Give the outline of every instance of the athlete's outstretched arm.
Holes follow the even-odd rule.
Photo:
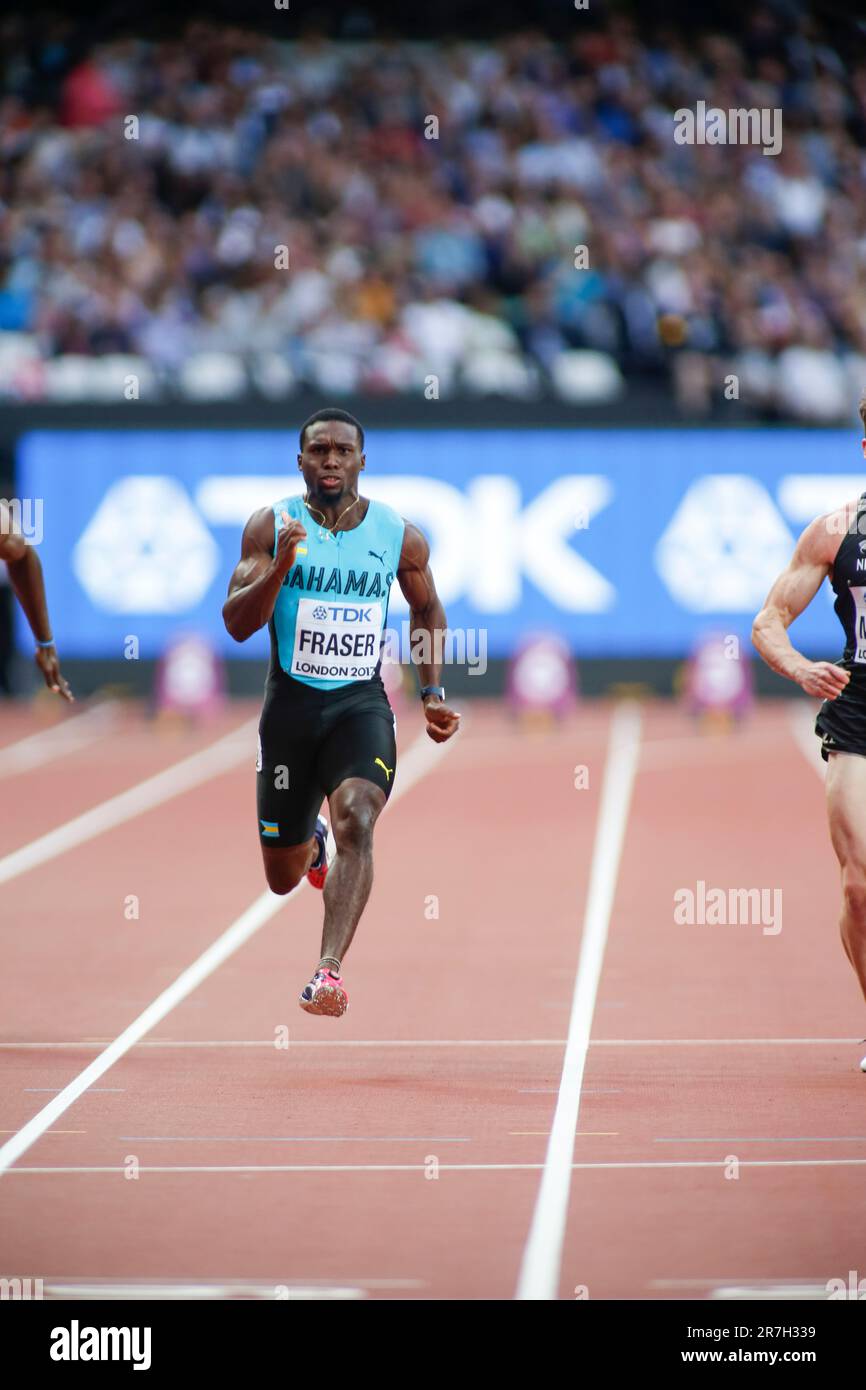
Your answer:
[[[429,563],[429,545],[422,532],[415,526],[406,522],[403,543],[397,574],[398,583],[410,607],[410,631],[413,649],[415,632],[426,634],[422,650],[433,658],[437,651],[436,633],[444,637],[447,627],[445,611],[438,596]],[[460,715],[453,711],[434,694],[424,699],[428,735],[434,742],[444,742],[456,732],[459,726]],[[432,660],[419,663],[419,673],[422,687],[439,684],[441,665]]]
[[[42,567],[37,552],[16,529],[8,506],[0,502],[0,558],[6,562],[11,585],[26,616],[36,642],[48,643],[52,637]],[[49,646],[40,646],[36,652],[35,659],[49,688],[71,703],[74,698],[60,670],[58,654],[53,643]]]
[[[283,525],[279,533],[276,555],[273,554],[274,514],[269,507],[252,514],[243,532],[241,558],[230,580],[228,596],[222,610],[224,623],[228,632],[237,642],[243,642],[268,623],[271,616],[285,576],[294,563],[298,544],[307,534],[301,521],[290,519],[286,512],[282,513]]]
[[[771,669],[797,683],[810,695],[832,700],[836,698],[849,681],[848,672],[830,662],[811,662],[794,648],[787,631],[791,623],[805,610],[830,572],[844,531],[847,508],[819,518],[808,526],[799,539],[789,566],[775,581],[762,609],[754,620],[752,631],[753,645]]]

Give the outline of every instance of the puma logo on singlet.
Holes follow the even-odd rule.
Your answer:
[[[385,563],[385,551],[380,555],[373,551],[369,549],[368,554],[379,560],[380,563],[384,565]]]
[[[390,776],[393,772],[394,768],[388,768],[381,759],[377,757],[375,760],[375,765],[379,765],[385,771],[386,777],[386,781],[390,782]]]

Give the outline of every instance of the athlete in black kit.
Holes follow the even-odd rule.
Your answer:
[[[301,426],[298,465],[305,491],[279,500],[250,517],[223,611],[227,631],[240,642],[267,624],[271,638],[271,659],[259,732],[257,806],[260,843],[267,882],[275,893],[289,893],[305,874],[313,885],[324,890],[324,922],[319,966],[298,1001],[306,1012],[340,1017],[349,1003],[340,967],[373,886],[373,828],[393,788],[397,762],[394,719],[379,671],[390,587],[395,577],[409,604],[411,637],[421,637],[419,666],[427,734],[441,744],[456,732],[460,717],[446,705],[433,652],[447,623],[429,565],[429,546],[423,534],[389,507],[358,495],[359,474],[366,468],[361,424],[342,409],[323,409]],[[328,862],[328,822],[318,813],[327,796],[337,856]]]
[[[825,698],[815,723],[823,757],[828,763],[826,786],[831,839],[841,867],[843,903],[840,927],[844,948],[866,998],[866,491],[861,497],[813,521],[801,535],[787,570],[776,581],[752,628],[754,647],[773,670],[797,682],[810,695]],[[811,601],[828,576],[836,593],[835,610],[845,631],[845,648],[841,662],[810,662],[793,648],[786,629]],[[858,408],[866,435],[866,396]],[[866,458],[866,437],[860,446]],[[860,1067],[866,1073],[866,1056]]]

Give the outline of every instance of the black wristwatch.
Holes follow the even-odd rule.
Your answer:
[[[422,701],[431,695],[436,695],[443,703],[445,699],[445,689],[441,686],[431,685],[421,688],[420,695]]]

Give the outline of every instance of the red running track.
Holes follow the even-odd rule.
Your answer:
[[[65,1110],[0,1179],[0,1273],[43,1279],[47,1297],[111,1288],[121,1297],[149,1284],[161,1296],[263,1297],[513,1299],[533,1219],[562,1070],[611,723],[611,705],[590,703],[554,733],[520,733],[495,704],[469,704],[461,737],[389,808],[377,831],[377,885],[346,968],[353,1004],[343,1021],[305,1017],[295,999],[317,958],[321,906],[312,888],[296,894]],[[862,1264],[862,1230],[856,1217],[866,1162],[862,1077],[857,1067],[863,1008],[836,937],[837,873],[824,830],[821,784],[795,741],[788,705],[763,705],[742,732],[703,736],[670,704],[644,707],[641,745],[586,1059],[561,1256],[548,1255],[560,1298],[695,1298],[806,1285],[813,1293]],[[249,729],[230,746],[234,763],[191,786],[12,877],[2,886],[2,1140],[12,1138],[262,895],[253,795],[254,740]],[[4,804],[0,872],[11,853],[247,724],[256,709],[237,704],[220,723],[192,734],[157,729],[136,712],[118,712],[38,765],[16,773],[11,748],[38,727],[18,709],[0,739]],[[673,895],[701,880],[711,887],[779,890],[783,926],[676,924]],[[421,729],[414,713],[400,719],[404,779]],[[588,768],[589,788],[575,788],[575,766]]]

